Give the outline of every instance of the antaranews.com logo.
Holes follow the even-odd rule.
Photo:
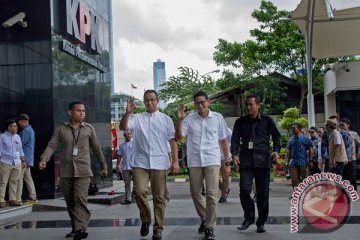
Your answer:
[[[342,226],[346,222],[350,215],[351,209],[351,202],[359,200],[359,195],[352,185],[346,180],[342,180],[341,176],[334,173],[324,172],[322,173],[317,173],[304,179],[294,190],[291,201],[290,218],[290,232],[293,233],[299,232],[303,233],[307,232],[317,233],[315,232],[321,233],[334,231]]]

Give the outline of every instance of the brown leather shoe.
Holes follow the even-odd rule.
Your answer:
[[[15,200],[11,200],[10,202],[9,200],[9,206],[21,206],[22,204]]]
[[[6,202],[0,202],[0,208],[2,208],[6,207]]]

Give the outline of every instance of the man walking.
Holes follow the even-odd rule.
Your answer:
[[[21,169],[25,160],[24,153],[22,147],[21,139],[17,132],[18,127],[15,120],[10,119],[5,122],[6,131],[0,134],[0,208],[4,208],[6,205],[5,198],[5,194],[8,183],[9,183],[8,189],[9,195],[9,206],[21,206],[21,202],[16,201],[17,195],[17,183],[21,173]]]
[[[319,166],[319,154],[318,156],[319,150],[319,142],[321,141],[321,137],[320,139],[317,134],[318,128],[314,126],[313,126],[309,128],[310,140],[312,144],[312,150],[313,154],[312,155],[312,159],[309,159],[309,162],[312,161],[312,166],[309,170],[311,175],[313,175],[317,173],[321,173],[321,170]],[[321,148],[321,145],[320,146]]]
[[[35,139],[35,135],[34,131],[32,127],[29,123],[29,116],[26,114],[20,114],[17,118],[17,123],[21,130],[19,134],[21,138],[23,150],[25,157],[24,167],[22,169],[20,177],[18,181],[17,188],[17,201],[22,202],[23,185],[25,181],[27,187],[28,193],[29,198],[32,203],[37,202],[37,197],[34,183],[32,177],[30,168],[34,166],[34,157]]]
[[[55,130],[52,137],[40,158],[39,169],[43,170],[52,155],[60,143],[61,144],[60,157],[61,155],[60,178],[60,186],[63,192],[71,222],[72,230],[66,237],[73,237],[74,240],[85,239],[88,235],[86,231],[90,220],[90,212],[87,206],[88,191],[91,177],[94,175],[91,170],[90,147],[91,147],[101,167],[101,177],[107,177],[107,164],[102,152],[100,144],[97,137],[93,126],[84,122],[85,114],[85,108],[82,102],[77,101],[70,104],[68,108],[69,122],[59,125]]]
[[[227,198],[230,191],[229,184],[229,175],[226,171],[225,159],[226,159],[221,147],[220,145],[221,155],[221,164],[220,171],[219,188],[221,192],[221,196],[218,202],[221,203],[225,203],[227,202]],[[232,133],[231,129],[226,126],[226,137],[230,148],[230,146]],[[230,154],[230,149],[229,151],[229,157],[227,158],[231,159]]]
[[[269,140],[271,135],[273,143],[272,154],[278,159],[280,148],[280,134],[273,119],[268,116],[260,114],[260,99],[258,95],[253,94],[246,97],[246,105],[247,115],[236,120],[231,141],[231,152],[234,162],[238,162],[240,157],[240,164],[239,168],[240,174],[240,199],[244,214],[245,220],[238,229],[243,231],[255,222],[255,207],[251,194],[253,182],[253,178],[255,178],[256,192],[257,200],[256,202],[259,216],[256,223],[258,233],[262,233],[266,232],[265,223],[268,217],[269,207],[269,190],[271,159],[271,149]]]
[[[132,176],[132,168],[130,164],[130,159],[131,161],[133,147],[132,134],[130,130],[125,130],[124,133],[125,141],[121,144],[119,146],[117,154],[118,155],[116,169],[117,173],[121,172],[124,180],[125,186],[125,200],[120,204],[131,204],[132,200],[131,182]]]
[[[292,129],[294,136],[290,138],[287,148],[288,148],[288,152],[287,156],[288,162],[288,166],[290,167],[291,175],[291,180],[293,189],[298,186],[300,182],[308,176],[308,169],[311,169],[313,166],[313,159],[312,161],[313,152],[312,143],[309,138],[301,133],[302,126],[298,123],[293,123]]]
[[[134,187],[133,188],[142,223],[140,232],[141,236],[147,236],[149,232],[149,226],[151,222],[151,213],[147,198],[149,180],[151,183],[151,189],[153,197],[154,213],[155,222],[153,226],[153,240],[158,240],[162,239],[162,233],[164,226],[164,218],[166,203],[166,178],[170,163],[168,153],[168,142],[170,145],[172,158],[171,171],[176,175],[179,170],[177,146],[175,139],[175,131],[172,119],[168,116],[158,111],[158,96],[156,90],[148,90],[144,92],[144,101],[146,112],[135,114],[130,118],[130,116],[136,108],[135,104],[132,100],[128,100],[125,114],[121,120],[119,128],[124,131],[128,129],[132,132],[134,138],[133,149],[133,155],[131,161]]]
[[[187,161],[190,173],[190,189],[196,210],[202,221],[198,231],[201,234],[205,232],[205,239],[215,239],[214,231],[216,222],[216,211],[219,176],[219,171],[221,163],[220,146],[224,154],[224,162],[226,175],[230,174],[230,164],[228,143],[226,137],[226,124],[222,116],[218,113],[209,110],[209,102],[207,94],[202,91],[198,91],[193,97],[194,102],[197,112],[186,117],[184,105],[178,107],[177,114],[177,120],[176,135],[178,140],[185,136],[187,137]],[[204,178],[206,186],[206,202],[201,194]]]
[[[360,140],[359,136],[356,131],[351,131],[350,129],[351,121],[347,118],[342,118],[340,123],[340,127],[348,134],[348,136],[350,143],[350,153],[349,162],[345,166],[344,172],[345,172],[346,179],[348,179],[353,186],[355,190],[357,190],[356,175],[356,161],[360,147]]]

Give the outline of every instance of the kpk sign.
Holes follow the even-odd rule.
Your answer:
[[[97,51],[95,52],[100,53],[102,45],[99,34],[104,21],[105,21],[96,11],[83,1],[79,0],[66,0],[66,29],[69,34],[73,36],[77,39],[84,44],[90,45],[92,50]],[[90,38],[91,43],[85,42]]]

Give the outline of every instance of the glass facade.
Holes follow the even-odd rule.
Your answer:
[[[35,165],[44,150],[57,124],[67,121],[67,108],[69,103],[76,100],[82,101],[86,109],[86,117],[85,121],[91,123],[95,128],[100,141],[111,172],[110,80],[111,72],[109,56],[109,31],[111,24],[108,18],[110,0],[103,1],[69,0],[39,0],[33,1],[21,0],[15,1],[7,0],[2,2],[0,10],[1,22],[22,11],[26,14],[27,28],[23,27],[18,24],[8,28],[0,26],[0,117],[2,122],[21,113],[26,113],[31,117],[30,122],[36,133]],[[58,188],[59,173],[58,164],[61,159],[60,154],[56,153],[45,171],[40,171],[35,167],[31,169],[39,198],[53,198],[61,195]],[[66,3],[71,2],[74,9],[79,2],[78,13],[85,9],[85,16],[97,16],[93,23],[97,23],[96,32],[91,27],[91,34],[85,35],[85,43],[80,42],[63,29],[69,19]],[[99,167],[95,158],[91,158],[94,175],[93,181],[100,181],[99,175]],[[63,42],[79,51],[81,55],[72,55],[63,50]],[[95,33],[99,37],[95,39],[96,51],[88,47]],[[111,177],[106,181],[108,185],[112,183]],[[74,29],[78,24],[71,22]],[[89,19],[85,19],[87,24]]]
[[[353,90],[351,91],[339,91],[336,93],[337,105],[336,103],[337,109],[337,111],[340,115],[340,119],[345,117],[350,119],[351,123],[350,129],[360,133],[360,90]]]

